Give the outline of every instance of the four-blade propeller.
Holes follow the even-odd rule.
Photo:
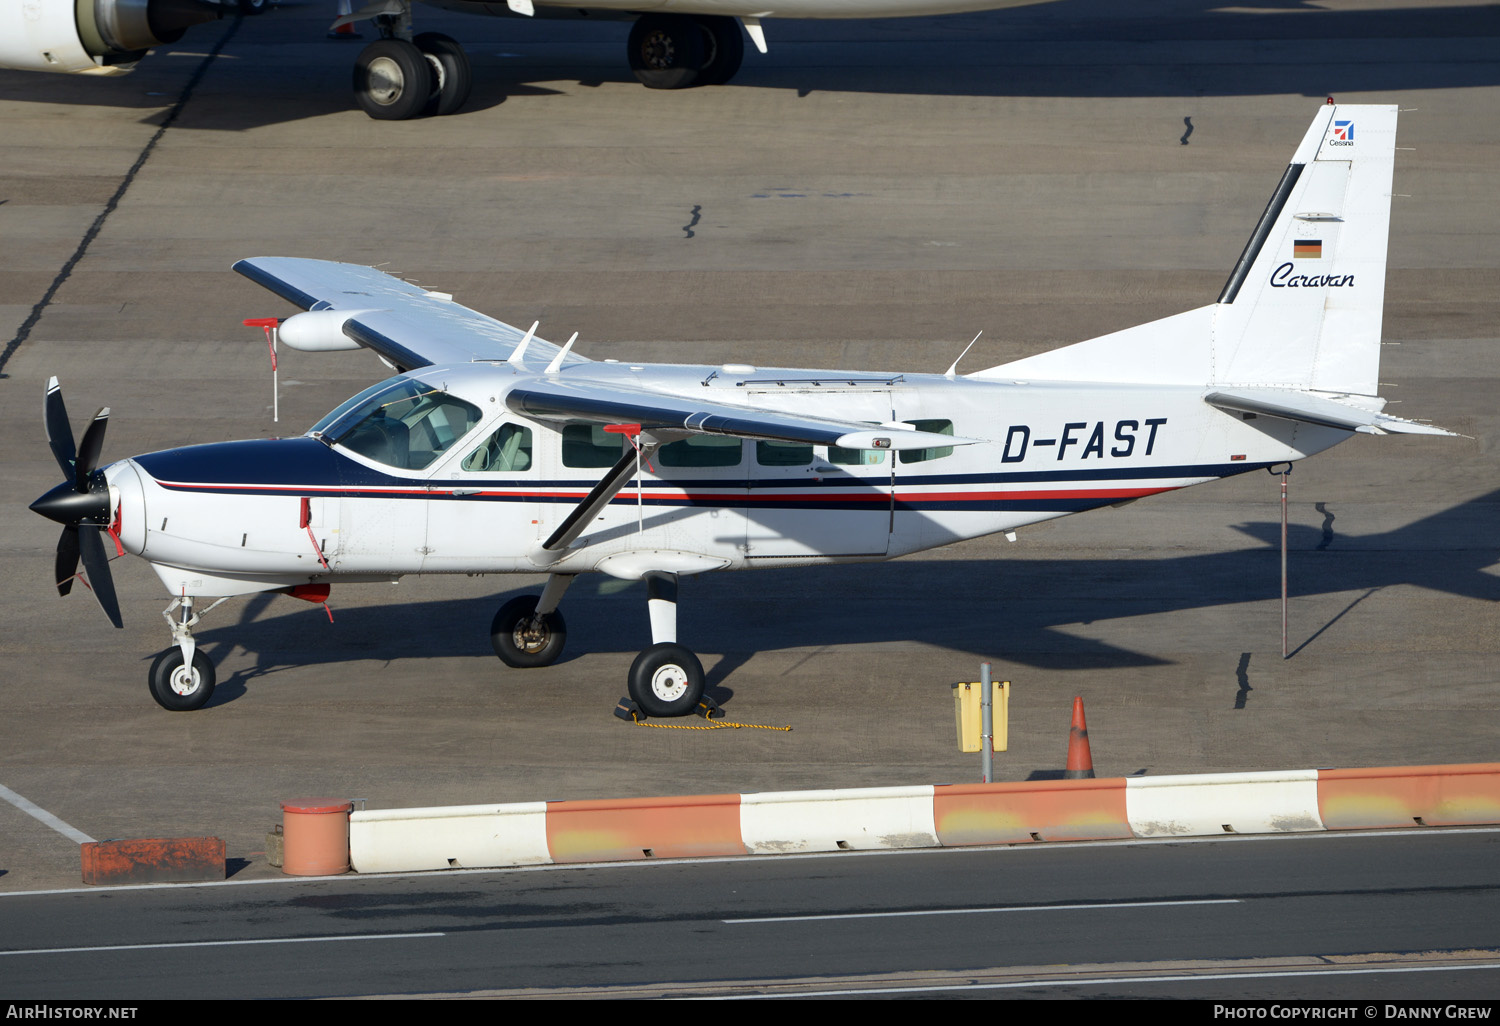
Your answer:
[[[64,526],[57,547],[54,576],[60,596],[69,594],[81,558],[86,575],[85,582],[114,626],[122,628],[122,621],[101,532],[111,526],[112,510],[109,488],[102,471],[96,469],[110,412],[108,408],[99,409],[76,448],[58,380],[54,376],[48,382],[44,403],[44,419],[49,445],[66,479],[30,505],[32,510]]]

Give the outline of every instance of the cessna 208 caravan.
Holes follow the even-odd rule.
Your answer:
[[[307,352],[367,347],[400,372],[342,403],[301,437],[198,444],[97,466],[109,410],[97,414],[76,450],[55,377],[46,387],[46,433],[66,480],[31,506],[63,525],[55,576],[66,594],[81,558],[91,590],[115,626],[121,623],[104,542],[148,560],[173,598],[165,613],[175,642],[154,661],[150,692],[166,709],[196,709],[210,699],[215,669],[193,642],[199,600],[275,590],[319,602],[333,585],[429,573],[546,573],[543,591],[504,603],[491,624],[495,653],[513,668],[545,665],[559,658],[567,634],[559,605],[571,581],[588,572],[647,582],[651,642],[629,669],[630,695],[649,716],[685,715],[698,705],[705,683],[700,661],[676,636],[677,581],[711,571],[881,560],[1304,458],[1360,433],[1450,433],[1385,414],[1376,396],[1396,118],[1393,106],[1325,106],[1317,113],[1215,304],[1039,355],[964,375],[843,371],[596,362],[544,340],[372,268],[310,259],[241,259],[233,268],[304,310],[280,322],[280,342]]]
[[[755,0],[589,0],[585,6],[560,0],[425,0],[429,5],[461,12],[505,17],[634,21],[627,42],[626,57],[636,78],[649,88],[670,89],[726,83],[740,70],[746,34],[761,53],[769,52],[762,20],[773,18],[812,19],[856,19],[942,15],[1040,3],[1046,0],[779,0],[769,5]],[[87,74],[124,74],[152,48],[178,41],[191,26],[222,17],[229,9],[258,14],[269,6],[269,0],[0,0],[0,68]],[[357,57],[353,75],[356,101],[372,118],[394,120],[456,112],[466,103],[471,87],[470,63],[460,43],[445,34],[413,31],[412,0],[371,0],[331,23],[337,28],[368,19],[380,37]]]

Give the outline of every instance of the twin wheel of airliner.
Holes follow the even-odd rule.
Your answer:
[[[353,73],[353,88],[358,105],[373,119],[404,120],[421,116],[446,115],[458,111],[469,98],[472,83],[471,64],[459,43],[445,34],[428,32],[415,35],[410,41],[392,35],[369,44],[357,58]],[[665,15],[644,15],[635,22],[628,38],[627,57],[635,77],[648,88],[669,89],[725,84],[740,68],[744,54],[744,37],[734,17]]]
[[[367,46],[355,61],[353,85],[357,103],[373,118],[385,120],[404,120],[425,115],[447,115],[459,110],[469,97],[472,81],[469,60],[457,41],[440,33],[421,33],[409,42],[398,38],[380,39]]]
[[[740,68],[744,54],[744,39],[739,25],[734,18],[725,16],[653,15],[639,17],[632,28],[628,43],[628,60],[635,77],[648,88],[675,89],[698,85],[718,85],[727,83]]]

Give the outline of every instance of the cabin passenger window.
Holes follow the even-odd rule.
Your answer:
[[[954,446],[946,446],[914,450],[904,450],[900,452],[900,462],[904,464],[933,460],[952,455]],[[909,422],[915,430],[946,435],[954,435],[952,420],[916,420]]]
[[[695,435],[688,438],[667,444],[658,450],[655,458],[660,465],[666,467],[719,467],[738,466],[741,460],[742,447],[740,438],[715,435]]]
[[[809,443],[759,440],[756,444],[756,455],[757,463],[762,466],[803,466],[811,464],[813,457],[813,446]]]
[[[519,472],[529,470],[532,465],[532,431],[528,428],[508,423],[503,425],[462,462],[462,470],[474,472]]]
[[[621,458],[624,442],[622,435],[605,433],[603,425],[577,424],[564,426],[562,437],[562,457],[564,466],[571,468],[610,468]]]
[[[835,465],[870,466],[882,464],[886,454],[884,450],[870,449],[848,449],[835,446],[828,446],[829,461]]]

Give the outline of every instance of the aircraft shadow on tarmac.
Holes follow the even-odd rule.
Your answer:
[[[960,96],[1075,97],[1181,97],[1406,92],[1418,90],[1491,86],[1500,81],[1500,60],[1462,59],[1422,51],[1423,40],[1500,38],[1500,5],[1409,6],[1374,10],[1325,10],[1306,0],[1251,0],[1229,7],[1212,0],[1184,0],[1149,11],[1110,0],[1055,0],[1035,6],[926,19],[888,19],[843,23],[773,20],[770,53],[751,53],[729,87],[794,90],[801,96],[822,92]],[[126,80],[0,72],[0,99],[152,109],[144,120],[159,123],[187,80],[183,71],[228,30],[235,34],[174,125],[178,128],[235,131],[356,110],[347,84],[357,47],[323,41],[318,4],[288,4],[286,9],[224,29],[206,25],[150,57]],[[442,28],[465,42],[474,66],[474,90],[464,112],[484,111],[514,96],[560,95],[559,81],[585,86],[634,81],[625,65],[623,23],[502,22],[418,8],[422,28]],[[1255,45],[1239,57],[1214,58],[1202,52],[1204,42]],[[664,116],[681,118],[680,105],[659,97]],[[280,45],[289,51],[272,62],[262,59]],[[523,56],[496,50],[523,49]]]
[[[786,648],[912,642],[1058,672],[1167,665],[1171,660],[1056,629],[1064,626],[1278,599],[1280,522],[1255,522],[1236,528],[1258,543],[1253,547],[1206,554],[1130,559],[915,560],[716,575],[684,579],[679,610],[680,637],[705,656],[710,693],[721,703],[733,695],[724,682],[756,653]],[[217,663],[239,649],[251,654],[255,664],[221,680],[212,704],[235,700],[258,678],[286,670],[340,662],[472,657],[478,673],[534,674],[539,684],[552,669],[509,671],[496,661],[488,641],[489,620],[500,603],[524,589],[513,589],[488,598],[338,607],[331,625],[321,610],[262,594],[247,601],[238,623],[197,631],[198,642]],[[1324,525],[1289,528],[1292,597],[1347,594],[1353,599],[1326,622],[1308,626],[1299,645],[1305,647],[1380,588],[1413,586],[1485,602],[1500,601],[1500,577],[1489,571],[1500,559],[1499,489],[1390,532],[1352,537],[1337,530],[1337,510],[1324,508]],[[643,586],[591,574],[576,582],[563,602],[571,636],[559,667],[584,654],[610,652],[632,655],[649,642]],[[1169,620],[1142,647],[1170,649],[1178,642]]]

